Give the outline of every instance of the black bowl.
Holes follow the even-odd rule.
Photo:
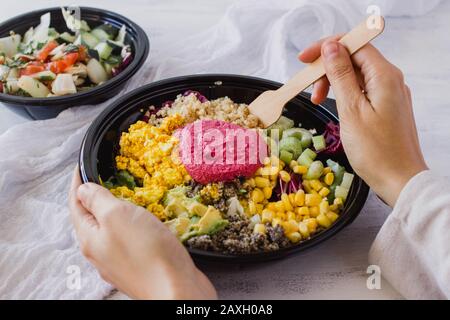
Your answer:
[[[0,101],[13,111],[29,118],[36,119],[48,119],[56,116],[63,110],[71,107],[83,105],[96,104],[100,103],[116,95],[122,89],[125,84],[143,65],[148,55],[149,49],[149,41],[143,29],[130,20],[118,14],[106,10],[86,7],[80,7],[81,18],[87,21],[90,26],[94,27],[105,23],[109,23],[118,28],[125,24],[127,33],[125,43],[130,45],[134,56],[130,65],[121,73],[103,84],[84,92],[58,97],[40,98],[22,97],[0,93]],[[22,35],[32,26],[37,26],[40,22],[40,16],[48,12],[51,12],[51,27],[55,27],[60,32],[69,31],[66,26],[60,7],[55,7],[35,11],[18,16],[8,20],[0,24],[0,37],[8,36],[11,30],[18,34]]]
[[[281,84],[266,80],[252,77],[220,74],[177,77],[157,82],[144,86],[129,93],[117,100],[104,110],[94,121],[90,127],[82,143],[79,158],[79,163],[81,178],[84,183],[89,182],[99,183],[99,176],[104,181],[114,173],[114,157],[119,148],[118,143],[122,132],[127,130],[129,126],[143,116],[143,112],[148,106],[153,105],[157,106],[169,100],[173,100],[179,94],[189,90],[198,91],[210,99],[226,96],[237,102],[250,104],[262,91],[277,89]],[[338,220],[328,229],[299,244],[273,252],[265,252],[242,255],[232,255],[195,249],[188,249],[193,257],[202,260],[227,261],[236,263],[269,260],[282,257],[308,249],[330,238],[354,220],[364,205],[368,195],[369,188],[360,177],[355,176],[345,207]],[[323,106],[315,106],[311,103],[307,94],[302,93],[290,101],[284,113],[307,128],[315,128],[319,131],[324,130],[326,124],[330,121],[338,122],[333,103],[327,108]],[[347,171],[353,172],[345,154],[333,158],[346,167]]]

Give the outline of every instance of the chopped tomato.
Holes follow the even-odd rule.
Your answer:
[[[37,55],[37,59],[43,62],[44,61],[46,60],[51,51],[57,47],[58,45],[57,41],[51,40],[41,49]]]
[[[73,53],[69,53],[65,55],[62,59],[67,65],[67,67],[69,67],[76,63],[77,59],[78,61],[79,54],[75,52]]]
[[[31,75],[45,70],[44,66],[40,65],[36,65],[30,64],[24,68],[20,70],[20,76],[27,75]]]
[[[64,72],[67,68],[71,67],[78,59],[78,53],[70,53],[65,55],[62,59],[55,61],[47,63],[47,69],[55,73],[56,74]]]
[[[66,63],[62,60],[57,60],[59,61],[54,61],[47,64],[47,69],[51,71],[56,74],[61,73],[68,67]]]

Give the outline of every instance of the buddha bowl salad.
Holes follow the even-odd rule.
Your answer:
[[[77,20],[66,11],[62,9],[67,26],[72,32],[61,32],[50,26],[50,13],[43,14],[39,26],[29,28],[22,36],[11,31],[8,37],[0,38],[0,92],[13,95],[40,98],[68,95],[87,90],[101,84],[115,76],[130,64],[133,58],[131,47],[125,44],[126,30],[124,25],[118,29],[109,24],[100,25],[92,29],[85,20]]]
[[[178,96],[175,101],[165,102],[161,108],[151,106],[142,119],[130,126],[127,132],[123,132],[119,143],[120,149],[115,159],[116,174],[102,183],[116,196],[146,208],[163,222],[188,247],[234,254],[271,251],[297,244],[328,228],[338,219],[347,198],[354,176],[336,162],[328,158],[342,152],[338,125],[329,123],[321,135],[314,130],[295,126],[292,119],[281,117],[277,123],[264,131],[257,117],[250,114],[245,104],[238,104],[226,97],[213,100],[209,100],[197,92],[189,91]],[[256,132],[270,151],[257,164],[217,162],[194,164],[186,162],[186,154],[192,153],[193,148],[187,142],[184,132],[192,137],[192,127],[203,125],[195,136],[203,135],[203,150],[208,149],[205,132],[210,128],[217,130],[215,136],[231,128],[241,127],[244,132]],[[249,144],[235,153],[247,152]]]

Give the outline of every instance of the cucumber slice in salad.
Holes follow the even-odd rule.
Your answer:
[[[30,76],[33,78],[42,81],[51,81],[56,79],[56,74],[50,71],[44,71],[36,73]]]
[[[87,72],[88,76],[92,83],[99,84],[107,80],[108,80],[108,75],[107,73],[99,61],[95,59],[90,59],[87,65]]]
[[[18,84],[19,89],[21,89],[27,93],[32,97],[37,98],[42,98],[47,97],[50,93],[49,89],[43,84],[39,81],[35,79],[30,76],[22,76],[18,81],[17,86]]]
[[[111,55],[113,48],[110,46],[105,42],[100,42],[102,43],[97,44],[94,49],[98,52],[100,58],[104,60],[109,59],[107,58]]]
[[[101,41],[91,34],[87,32],[81,32],[81,33],[74,42],[75,45],[81,45],[79,44],[85,45],[89,48],[92,49]]]
[[[58,42],[59,43],[73,43],[76,39],[76,37],[67,32],[63,32],[65,33],[60,34],[58,38],[56,39]]]

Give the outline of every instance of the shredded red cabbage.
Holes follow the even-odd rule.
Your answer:
[[[124,57],[121,63],[116,67],[112,69],[112,73],[113,77],[117,76],[120,73],[132,62],[133,58],[133,56],[131,52],[127,52],[124,56]]]
[[[326,148],[318,152],[319,153],[321,154],[332,155],[343,152],[343,148],[342,143],[340,137],[340,126],[330,121],[326,126],[326,128],[324,134],[323,133],[326,143]]]
[[[208,99],[200,93],[198,91],[188,90],[182,94],[184,95],[182,96],[189,96],[190,94],[194,94],[197,98],[199,101],[203,103],[208,101]]]
[[[275,200],[280,200],[283,193],[287,193],[288,194],[292,193],[296,193],[298,190],[303,189],[302,182],[302,177],[299,175],[292,172],[291,171],[290,176],[291,178],[289,182],[285,182],[279,178],[278,182],[275,188],[274,187],[275,196]]]

